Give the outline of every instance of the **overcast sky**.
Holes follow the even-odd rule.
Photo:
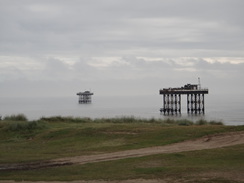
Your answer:
[[[200,76],[202,86],[208,87],[212,94],[224,93],[243,94],[244,84],[244,0],[239,0],[0,0],[0,97],[18,96],[22,97],[29,96],[74,96],[77,92],[91,89],[97,95],[145,95],[158,94],[159,88],[183,86],[188,83],[197,83]]]

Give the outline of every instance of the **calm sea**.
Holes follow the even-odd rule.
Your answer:
[[[117,97],[107,96],[108,97],[94,95],[91,104],[78,104],[78,97],[74,95],[75,96],[65,97],[41,98],[0,98],[0,115],[3,116],[22,113],[26,115],[29,120],[36,120],[43,116],[47,117],[52,116],[65,116],[82,117],[99,118],[106,117],[104,118],[131,116],[139,118],[157,118],[165,119],[169,118],[176,119],[189,119],[193,121],[201,119],[222,121],[225,125],[244,125],[244,99],[237,96],[234,99],[223,96],[205,96],[205,115],[188,115],[186,111],[186,98],[182,96],[182,115],[172,116],[165,116],[158,111],[162,105],[162,96],[158,95],[146,96],[121,96]]]

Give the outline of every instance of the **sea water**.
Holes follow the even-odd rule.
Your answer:
[[[20,98],[16,97],[10,98],[0,98],[0,114],[2,117],[14,114],[25,114],[29,120],[36,120],[42,117],[59,116],[88,117],[93,119],[98,118],[130,117],[140,118],[171,119],[186,119],[194,121],[201,119],[220,121],[227,125],[244,125],[244,100],[237,96],[235,99],[224,96],[205,96],[205,114],[196,115],[194,114],[187,114],[186,105],[186,97],[182,95],[181,103],[182,101],[182,113],[177,115],[162,115],[159,110],[162,106],[162,96],[154,94],[156,95],[140,96],[92,96],[92,103],[88,104],[78,104],[78,96],[54,97]]]

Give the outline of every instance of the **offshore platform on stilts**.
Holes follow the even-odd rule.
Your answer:
[[[200,78],[199,80],[199,84],[187,84],[182,87],[176,88],[164,88],[159,90],[159,94],[164,96],[163,97],[163,106],[164,107],[160,108],[160,112],[166,114],[177,114],[177,113],[181,114],[181,95],[187,95],[187,113],[198,114],[204,114],[205,111],[204,94],[208,94],[208,89],[204,88],[201,88],[200,82]]]
[[[91,96],[94,94],[89,91],[84,91],[86,92],[80,92],[76,94],[79,96],[79,100],[78,101],[80,104],[85,103],[91,103],[92,99],[91,101]]]

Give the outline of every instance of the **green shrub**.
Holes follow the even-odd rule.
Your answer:
[[[18,115],[5,116],[4,119],[6,121],[28,121],[27,117],[23,114],[16,114]]]
[[[67,120],[63,117],[61,116],[54,116],[52,117],[41,117],[40,120],[42,121],[55,122],[62,122]]]
[[[5,130],[10,131],[32,131],[38,129],[42,129],[46,128],[46,124],[44,122],[36,121],[31,122],[23,121],[21,122],[5,122],[4,127]]]
[[[195,123],[198,125],[207,125],[208,123],[206,120],[202,119],[199,120]]]
[[[183,126],[189,126],[195,124],[193,122],[185,119],[183,120],[179,120],[177,121],[178,125]]]
[[[176,120],[170,119],[169,118],[165,120],[164,119],[163,123],[171,125],[176,124]]]
[[[103,122],[110,123],[132,123],[143,122],[147,122],[147,119],[143,119],[143,120],[139,118],[136,118],[132,116],[131,117],[123,116],[122,117],[108,118],[99,118],[92,120],[93,122],[100,123],[105,123]]]
[[[205,120],[201,119],[197,121],[196,124],[197,125],[225,125],[220,121],[213,121],[213,120],[209,122]]]
[[[81,123],[86,123],[94,121],[90,118],[88,117],[86,117],[82,118],[76,117],[78,118],[72,118],[71,120],[72,122]]]
[[[210,121],[209,124],[212,125],[224,125],[223,122],[219,121]]]
[[[59,116],[56,116],[52,117],[44,117],[40,118],[41,121],[54,122],[69,122],[84,123],[90,122],[93,121],[89,118],[87,118],[83,117],[85,118],[75,117],[77,118],[71,117],[65,117]]]

